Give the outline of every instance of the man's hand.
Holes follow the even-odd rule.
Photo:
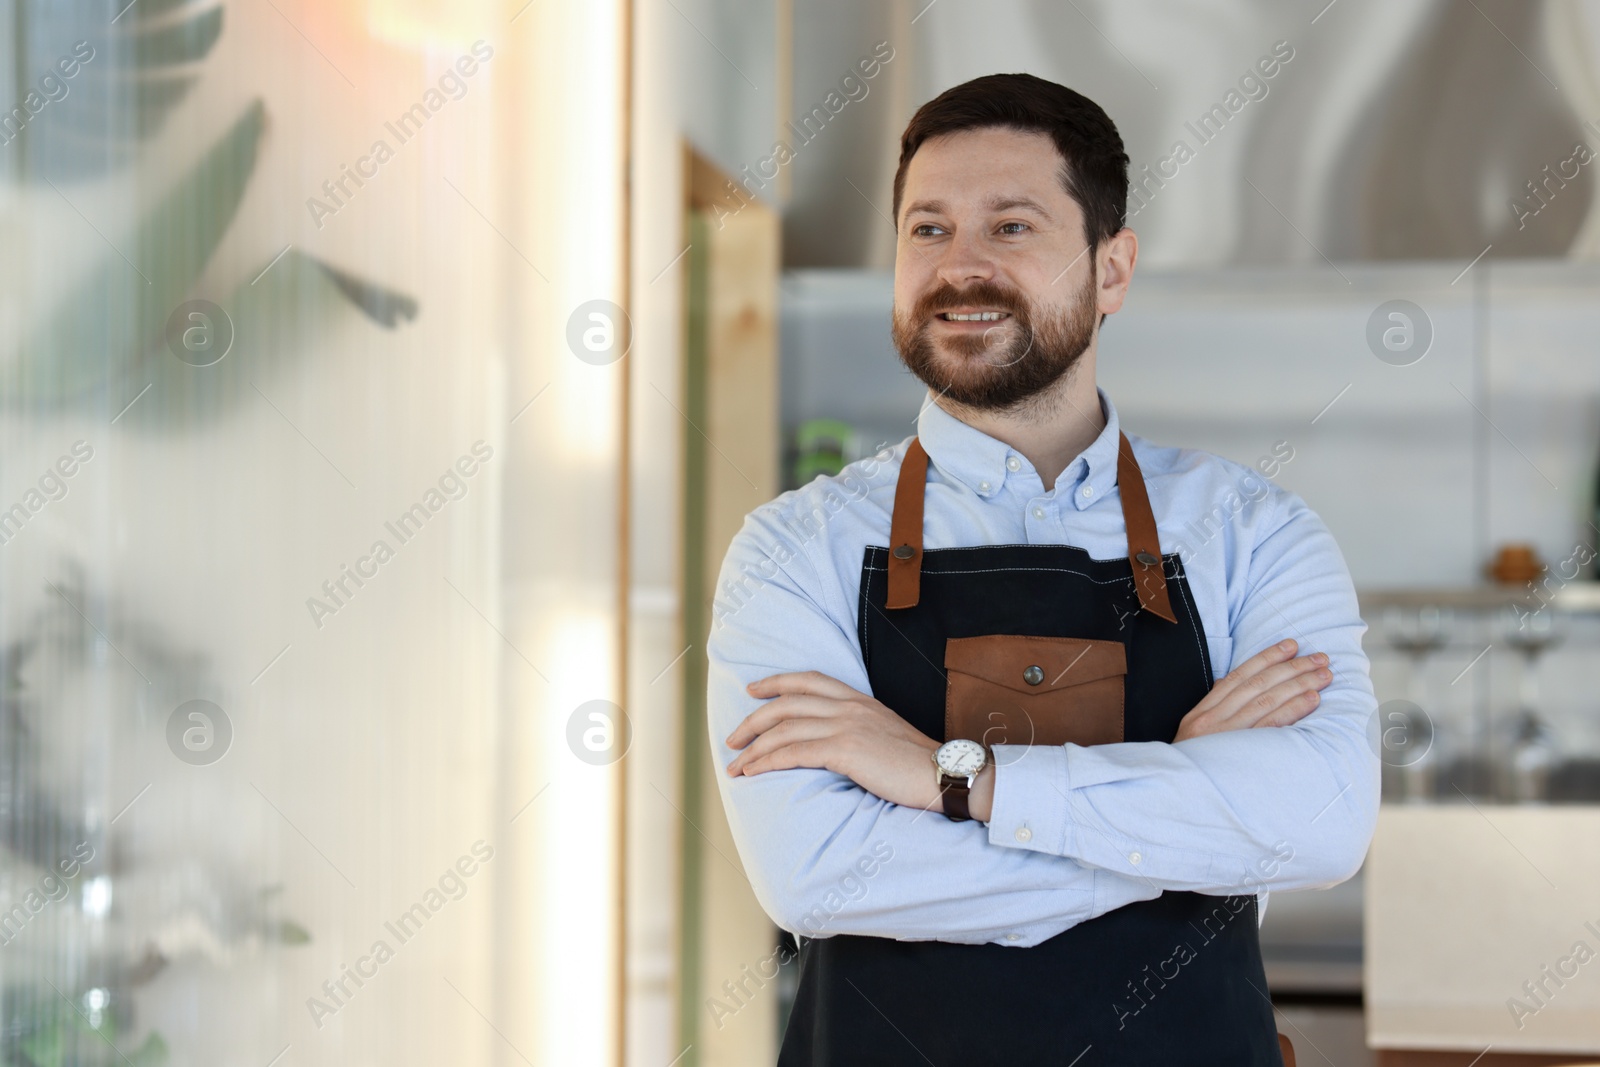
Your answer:
[[[1310,714],[1321,700],[1317,692],[1332,681],[1332,672],[1326,668],[1328,657],[1320,652],[1306,657],[1292,658],[1298,643],[1288,638],[1255,655],[1218,681],[1209,693],[1182,719],[1174,741],[1225,731],[1255,727],[1291,725]]]
[[[777,674],[747,685],[749,694],[770,700],[744,719],[726,740],[730,747],[743,750],[726,768],[730,777],[798,767],[827,769],[846,776],[874,795],[902,806],[941,810],[943,802],[934,776],[931,757],[939,745],[880,702],[823,673],[814,671]],[[1175,741],[1232,730],[1293,724],[1311,713],[1319,703],[1318,692],[1332,681],[1325,653],[1292,659],[1298,644],[1290,638],[1259,653],[1222,678],[1180,724]],[[986,822],[993,789],[993,764],[981,774],[968,803],[975,819]]]
[[[726,769],[731,777],[799,767],[827,769],[846,776],[874,795],[902,806],[943,810],[931,756],[940,746],[882,703],[823,673],[811,671],[778,674],[749,684],[747,691],[755,697],[772,698],[743,720],[727,739],[728,746],[742,750]]]

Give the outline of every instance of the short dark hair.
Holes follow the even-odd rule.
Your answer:
[[[1085,238],[1092,249],[1123,228],[1126,214],[1128,157],[1115,124],[1098,104],[1069,88],[1027,73],[985,75],[953,87],[918,108],[902,135],[900,159],[893,186],[893,215],[897,228],[908,164],[924,141],[931,137],[973,129],[1001,127],[1048,134],[1063,160],[1061,178],[1064,189],[1079,206],[1084,216]]]

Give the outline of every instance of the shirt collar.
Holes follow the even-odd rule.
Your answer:
[[[917,421],[917,435],[929,457],[940,472],[964,484],[982,498],[989,499],[999,493],[1009,476],[1035,472],[1029,460],[1009,445],[956,418],[933,401],[931,390]],[[1115,485],[1120,425],[1116,409],[1103,389],[1095,388],[1106,424],[1101,432],[1081,454],[1069,463],[1057,480],[1054,494],[1058,497],[1068,494],[1079,511],[1105,497]]]

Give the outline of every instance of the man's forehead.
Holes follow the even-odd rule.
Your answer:
[[[1055,220],[1054,211],[1039,199],[1017,192],[993,192],[985,196],[980,195],[969,203],[991,213],[999,213],[1016,210],[1026,210],[1034,212],[1049,220]],[[949,214],[958,207],[968,205],[951,203],[937,198],[920,198],[907,205],[906,215],[922,212],[933,214]]]
[[[1061,183],[1063,161],[1052,140],[1043,132],[1018,130],[1005,127],[988,127],[933,137],[922,143],[908,165],[904,188],[905,204],[903,216],[918,211],[947,214],[958,209],[997,211],[1032,209],[1052,218],[1066,212],[1062,202],[1072,203]]]

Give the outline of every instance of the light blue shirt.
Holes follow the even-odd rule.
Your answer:
[[[1348,878],[1360,868],[1376,822],[1380,765],[1368,735],[1377,713],[1355,592],[1344,560],[1327,527],[1302,499],[1242,465],[1199,450],[1159,446],[1127,434],[1148,486],[1163,551],[1181,553],[1217,677],[1280,639],[1295,638],[1301,655],[1325,651],[1333,677],[1314,712],[1293,726],[1234,730],[1173,743],[1131,742],[1091,746],[997,746],[992,820],[954,823],[939,812],[895,805],[828,770],[795,768],[730,779],[723,768],[737,755],[723,740],[762,702],[745,692],[746,683],[780,672],[817,670],[870,694],[858,638],[859,586],[865,546],[888,544],[896,477],[910,439],[783,495],[748,514],[720,569],[709,641],[708,718],[713,764],[737,849],[757,899],[778,926],[802,936],[869,935],[896,939],[1031,946],[1092,917],[1170,889],[1222,895],[1324,887]],[[930,458],[924,525],[925,548],[1021,544],[1078,546],[1100,559],[1126,558],[1128,548],[1116,480],[1119,418],[1104,390],[1097,390],[1107,426],[1046,491],[1028,458],[927,401],[916,432]]]

